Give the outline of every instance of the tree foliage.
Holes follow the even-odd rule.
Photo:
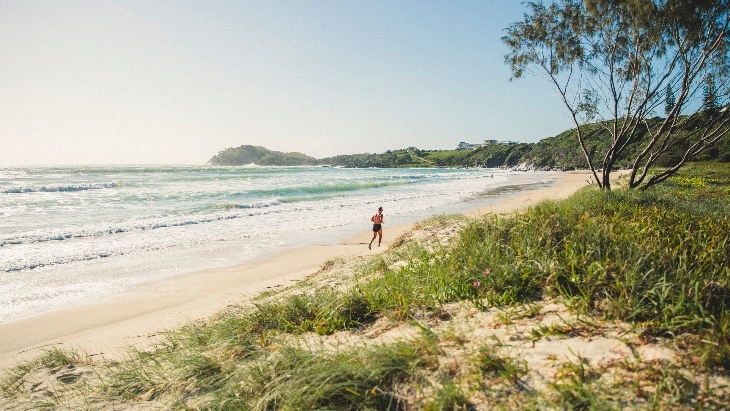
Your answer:
[[[705,77],[705,80],[703,98],[704,109],[709,110],[715,109],[718,107],[717,98],[717,89],[714,82],[714,77],[711,73]]]
[[[627,151],[635,153],[630,165],[629,188],[646,188],[667,179],[686,163],[712,147],[729,134],[730,109],[706,109],[700,96],[705,78],[713,78],[716,107],[727,105],[729,93],[730,0],[559,0],[549,5],[531,2],[523,20],[509,26],[503,39],[510,50],[505,59],[516,79],[529,72],[544,76],[557,90],[575,125],[575,136],[598,185],[610,190],[610,172]],[[586,145],[587,124],[594,122],[604,127],[609,137],[597,161]],[[682,152],[665,170],[652,175],[648,170],[661,159],[678,150]],[[650,121],[662,107],[667,114],[663,122]]]
[[[670,84],[668,84],[666,88],[665,99],[665,105],[664,114],[668,116],[669,115],[676,104],[676,97]]]

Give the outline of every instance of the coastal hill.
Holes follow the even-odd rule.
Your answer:
[[[252,164],[265,166],[272,165],[280,166],[311,165],[317,163],[317,159],[298,152],[293,152],[285,153],[277,151],[273,151],[260,146],[244,145],[237,147],[224,149],[207,162],[212,165],[236,166]]]
[[[561,170],[586,169],[588,165],[575,137],[575,129],[569,129],[555,136],[546,138],[536,143],[504,144],[495,144],[485,145],[474,150],[423,150],[413,147],[376,154],[366,153],[362,154],[342,155],[318,159],[299,153],[284,153],[248,145],[223,150],[211,158],[208,163],[212,165],[237,166],[250,164],[287,166],[306,165],[324,165],[359,168],[376,167],[388,168],[409,167],[515,167],[530,169]],[[585,144],[595,163],[600,163],[611,139],[607,129],[610,124],[594,123],[586,126]],[[711,161],[730,162],[730,142],[725,139],[696,157],[694,161]],[[669,164],[684,153],[686,146],[678,145],[668,152],[656,162],[657,167]],[[629,146],[616,164],[620,168],[630,166],[629,161],[635,158],[640,148],[635,144]],[[663,119],[657,117],[649,121],[649,126],[655,128]],[[635,131],[637,137],[647,133],[647,127],[643,126]]]

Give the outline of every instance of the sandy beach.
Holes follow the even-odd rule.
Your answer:
[[[231,304],[239,304],[265,291],[286,287],[318,271],[326,262],[336,258],[356,258],[377,253],[387,248],[392,240],[409,230],[411,225],[392,227],[385,225],[383,247],[368,250],[367,246],[371,233],[364,231],[333,246],[313,246],[295,249],[248,264],[218,269],[212,269],[159,281],[142,284],[132,290],[103,300],[33,316],[0,325],[0,368],[7,368],[34,357],[52,347],[81,349],[93,356],[113,357],[125,353],[129,346],[143,347],[151,342],[162,331],[176,327],[189,321],[207,317]],[[564,198],[586,185],[590,177],[588,172],[578,171],[562,173],[553,187],[528,191],[502,200],[488,207],[479,208],[466,213],[470,218],[490,213],[507,213],[546,199]]]

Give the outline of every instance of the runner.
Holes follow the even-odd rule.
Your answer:
[[[384,223],[383,218],[383,213],[382,215],[383,208],[379,207],[377,213],[370,218],[373,223],[373,237],[370,242],[368,248],[371,249],[372,243],[377,236],[379,236],[378,247],[380,247],[382,239],[382,224]]]

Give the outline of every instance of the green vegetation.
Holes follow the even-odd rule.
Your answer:
[[[598,310],[607,317],[646,323],[654,333],[678,333],[702,329],[719,338],[727,335],[730,318],[726,311],[730,303],[730,245],[727,191],[730,181],[701,177],[692,173],[709,166],[690,167],[689,176],[673,179],[663,188],[640,194],[624,191],[601,193],[585,190],[566,201],[542,203],[510,218],[494,217],[466,227],[451,254],[451,269],[465,276],[489,268],[490,274],[480,295],[491,303],[512,304],[533,300],[546,293],[564,296],[585,312]]]
[[[448,150],[438,151],[420,150],[414,147],[400,150],[389,150],[384,153],[343,155],[320,159],[305,156],[299,153],[277,153],[260,147],[244,146],[223,150],[209,161],[212,165],[244,165],[248,164],[292,166],[297,165],[323,165],[362,168],[372,167],[383,168],[418,167],[488,167],[492,168],[524,166],[528,168],[568,170],[589,168],[586,158],[576,141],[574,128],[553,137],[546,138],[537,143],[525,143],[512,145],[502,144],[488,145],[475,150]],[[601,162],[603,153],[609,148],[610,136],[607,123],[595,123],[582,126],[584,142],[593,162]],[[696,156],[697,161],[707,161],[730,162],[730,139],[721,139]],[[613,166],[616,170],[630,168],[632,160],[639,154],[640,145],[634,143],[629,145],[615,160]],[[656,159],[655,164],[662,167],[669,166],[682,156],[687,147],[685,143],[672,147]],[[664,119],[656,117],[647,121],[648,126],[638,126],[635,131],[637,141],[648,137],[649,130],[658,126]],[[688,121],[688,127],[695,127],[695,123]]]
[[[319,164],[326,165],[360,168],[374,167],[381,168],[414,167],[430,167],[434,165],[427,159],[423,157],[424,152],[414,147],[401,150],[389,150],[384,153],[378,154],[368,154],[340,155],[319,160]]]
[[[724,163],[691,164],[665,184],[643,191],[599,191],[589,186],[567,200],[542,202],[520,213],[472,220],[440,216],[422,226],[433,231],[461,225],[461,230],[447,242],[402,238],[399,245],[357,267],[348,285],[339,288],[313,283],[256,301],[256,305],[232,308],[204,322],[196,322],[169,333],[157,348],[147,351],[132,350],[125,360],[93,363],[79,354],[52,351],[36,361],[19,366],[7,373],[0,386],[3,398],[22,407],[97,408],[102,404],[153,403],[163,408],[198,410],[247,410],[347,409],[352,410],[470,409],[477,403],[508,409],[534,408],[553,409],[728,409],[727,391],[714,381],[726,381],[730,367],[730,167]],[[676,359],[643,361],[638,353],[626,360],[596,365],[581,357],[556,359],[545,386],[533,385],[532,367],[514,351],[545,340],[606,334],[616,324],[624,324],[621,335],[633,353],[641,344],[670,348]],[[538,322],[509,341],[480,337],[441,325],[476,318],[491,318],[491,324],[478,319],[471,327],[514,328],[524,321],[540,321],[545,301],[562,301],[576,318],[559,324]],[[95,373],[59,383],[50,396],[36,397],[34,377],[70,363],[94,368]],[[367,341],[361,335],[382,326],[382,322],[411,331],[389,339]]]
[[[524,166],[529,168],[567,170],[588,168],[586,158],[576,143],[575,128],[553,137],[546,138],[537,143],[525,143],[513,145],[500,144],[488,145],[475,150],[460,150],[426,151],[413,148],[389,151],[381,154],[366,154],[344,155],[318,160],[319,164],[352,167],[486,167],[492,168]],[[596,123],[584,126],[584,142],[593,162],[600,162],[610,140],[607,123]],[[697,161],[709,161],[730,162],[730,140],[724,138],[697,155]],[[639,144],[631,144],[617,158],[613,166],[617,169],[629,169],[633,160],[638,154]],[[657,165],[663,167],[670,165],[683,155],[686,145],[673,146],[655,161]],[[638,140],[646,138],[649,132],[647,127],[637,127],[635,132]],[[656,127],[663,119],[655,118],[648,121],[649,127]]]
[[[270,150],[259,146],[243,145],[235,148],[227,148],[211,158],[208,163],[212,165],[221,166],[257,164],[263,166],[290,166],[315,164],[316,159],[297,152],[284,153]]]

